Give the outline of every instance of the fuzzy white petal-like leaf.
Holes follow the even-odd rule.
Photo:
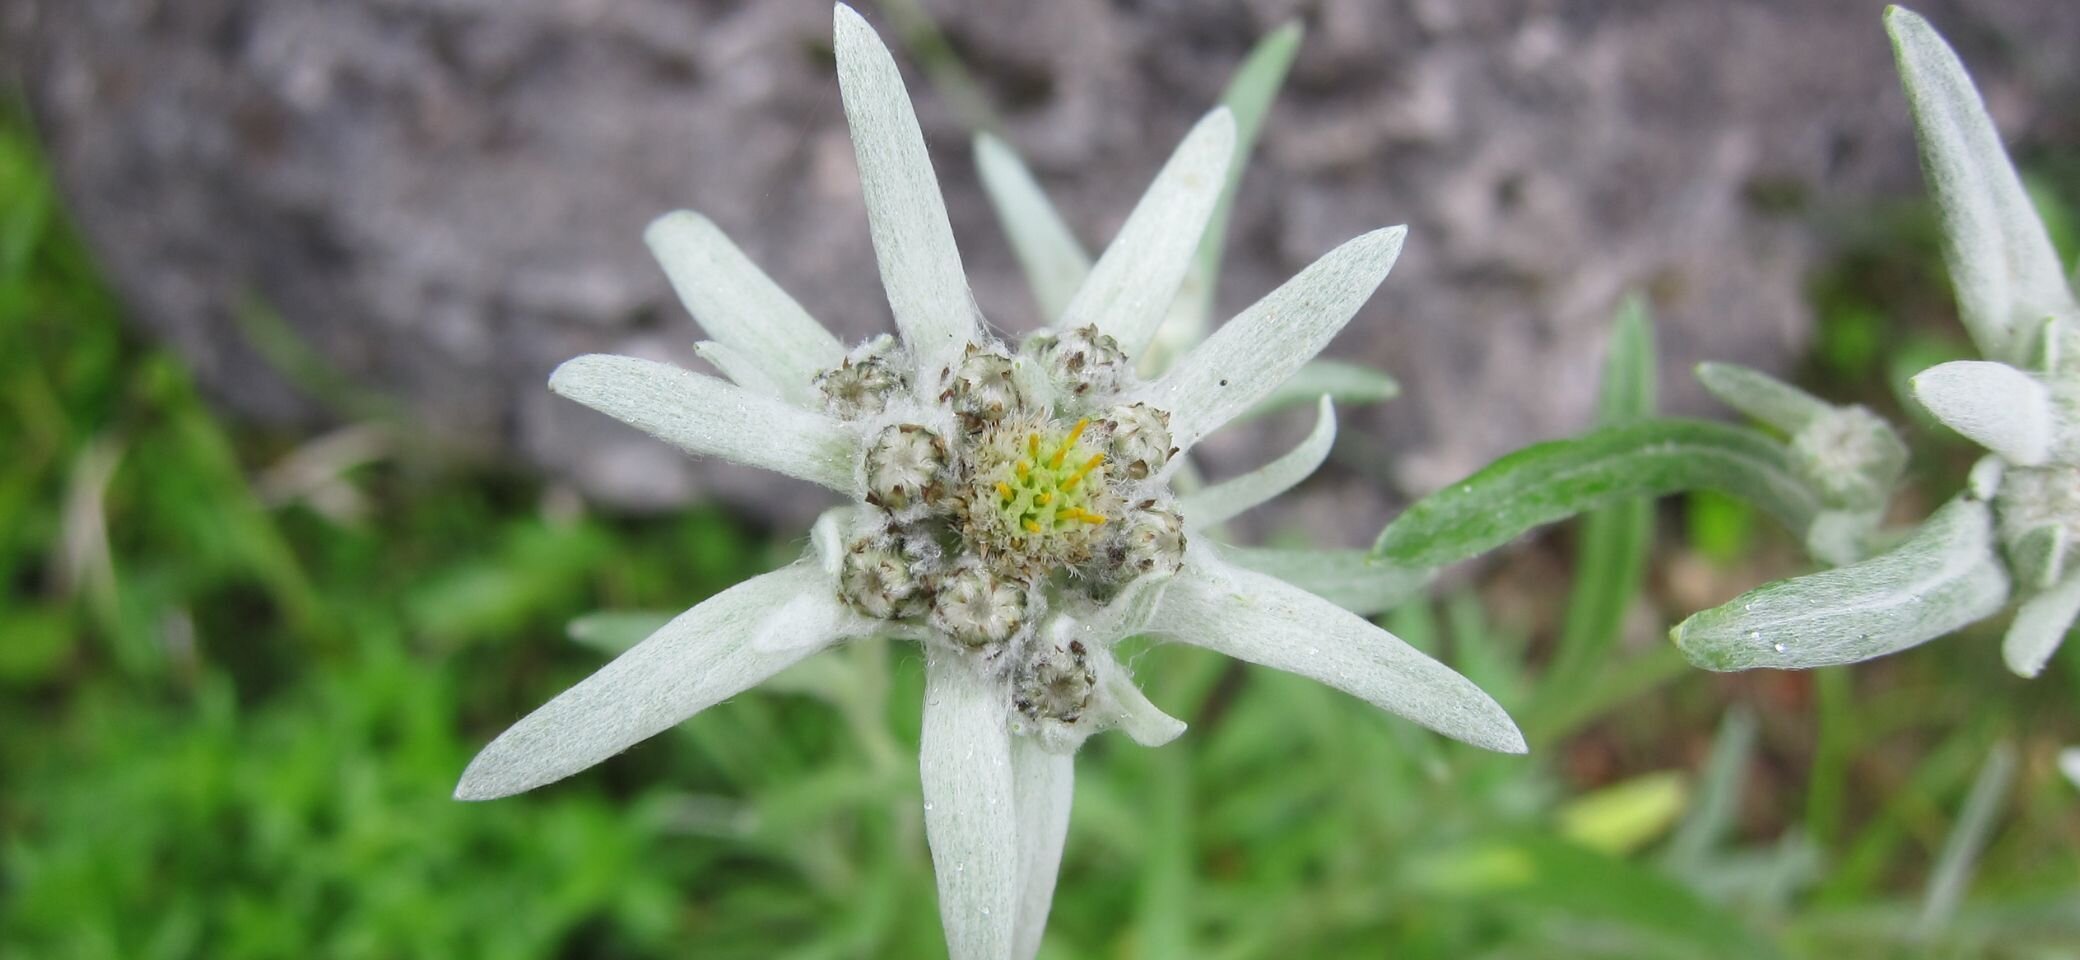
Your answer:
[[[1924,370],[1912,378],[1911,385],[1916,399],[1940,421],[2014,465],[2031,466],[2043,464],[2051,451],[2053,436],[2053,408],[2049,390],[2039,380],[2007,364],[1989,361],[1952,361]]]
[[[710,220],[691,211],[676,211],[655,219],[643,236],[678,295],[699,324],[712,337],[755,365],[782,390],[781,397],[806,406],[817,400],[813,380],[818,373],[838,364],[845,354],[844,346],[757,266]]]
[[[833,642],[867,635],[887,626],[887,622],[862,616],[840,599],[836,591],[819,589],[804,592],[788,599],[774,615],[761,624],[750,640],[751,647],[757,652],[786,655],[806,648],[812,652]]]
[[[1025,272],[1044,320],[1051,323],[1061,316],[1092,270],[1092,259],[1074,235],[1027,166],[1009,145],[987,132],[976,136],[975,154],[981,182],[1005,230],[1014,253]]]
[[[2080,570],[2064,576],[2048,589],[2028,598],[2020,605],[2004,639],[2003,650],[2004,659],[2011,671],[2023,677],[2036,677],[2061,644],[2080,612]]]
[[[1944,219],[1945,258],[1965,325],[1985,357],[2021,365],[2028,362],[2034,334],[2046,317],[2074,318],[2080,316],[2062,266],[1966,70],[1954,52],[1921,16],[1894,6],[1884,15],[1918,133],[1923,171]]]
[[[1186,730],[1187,725],[1156,707],[1133,681],[1127,670],[1106,653],[1095,665],[1106,714],[1099,719],[1102,724],[1118,728],[1138,744],[1147,747],[1159,747],[1175,739]]]
[[[1235,565],[1275,577],[1364,617],[1380,614],[1423,596],[1436,573],[1436,569],[1403,567],[1365,550],[1329,550],[1238,547],[1217,543],[1216,548],[1223,560]]]
[[[1504,710],[1469,680],[1381,628],[1321,598],[1274,578],[1227,564],[1205,552],[1195,551],[1162,597],[1161,611],[1151,630],[1226,655],[1316,679],[1443,734],[1491,750],[1521,754],[1526,748],[1521,733]]]
[[[746,354],[721,342],[709,340],[696,342],[694,350],[699,357],[712,365],[736,385],[759,394],[788,402],[798,406],[808,406],[811,401],[801,396],[790,396],[789,391]]]
[[[1189,530],[1218,525],[1287,491],[1313,473],[1326,459],[1335,440],[1336,420],[1330,398],[1319,397],[1316,423],[1308,436],[1292,450],[1256,470],[1183,496],[1179,501],[1179,509]]]
[[[989,678],[958,655],[942,653],[928,657],[920,755],[926,830],[938,884],[940,911],[952,960],[1010,960],[1022,889],[1011,738],[1006,713],[1009,696],[1001,681]]]
[[[1914,535],[1889,552],[1854,564],[1765,585],[1722,606],[1692,615],[1672,631],[1672,638],[1695,665],[1725,672],[1755,668],[1800,669],[1862,661],[1918,645],[1993,614],[2007,601],[2011,583],[1997,555],[1991,508],[1981,501],[1960,497],[1934,513]]]
[[[1367,233],[1336,248],[1220,328],[1144,392],[1143,400],[1171,413],[1172,443],[1185,450],[1262,399],[1326,346],[1377,288],[1398,256],[1407,229],[1394,227]]]
[[[1760,371],[1730,363],[1707,362],[1696,367],[1696,375],[1704,387],[1718,399],[1753,419],[1768,425],[1788,435],[1797,433],[1811,423],[1833,411],[1832,406],[1807,392]]]
[[[1059,328],[1070,329],[1091,325],[1112,336],[1130,357],[1139,356],[1163,320],[1199,244],[1233,158],[1236,132],[1232,114],[1222,106],[1209,113],[1188,134],[1165,164],[1057,321]]]
[[[834,595],[836,587],[816,564],[801,563],[747,580],[689,609],[598,671],[520,720],[485,747],[467,767],[454,794],[461,800],[485,800],[523,792],[582,771],[720,701],[744,691],[814,652],[821,644],[805,643],[779,653],[755,650],[750,641],[793,597],[814,591]]]
[[[944,367],[953,364],[978,333],[979,313],[970,293],[942,197],[917,120],[895,61],[868,23],[849,7],[839,3],[835,10],[835,51],[842,98],[854,143],[877,263],[897,327],[914,360],[921,390]]]
[[[2059,769],[2064,775],[2076,788],[2080,788],[2080,747],[2072,747],[2061,750],[2058,756],[2057,763]]]
[[[551,376],[549,387],[555,392],[622,421],[694,455],[713,456],[814,482],[849,495],[858,496],[859,438],[841,422],[672,365],[631,357],[596,354],[565,361]]]
[[[1073,755],[1048,751],[1031,737],[1014,737],[1011,746],[1011,763],[1018,838],[1018,867],[1020,886],[1012,955],[1020,960],[1029,960],[1037,953],[1049,915],[1070,817],[1074,778]]]

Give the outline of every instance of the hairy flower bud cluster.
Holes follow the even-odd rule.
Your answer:
[[[895,357],[896,343],[894,338],[884,334],[865,341],[842,361],[840,365],[819,375],[815,382],[828,410],[843,419],[858,419],[883,412],[892,398],[908,388],[907,379]]]
[[[1090,706],[1097,684],[1096,673],[1090,666],[1083,643],[1071,640],[1067,645],[1039,644],[1013,673],[1013,706],[1029,720],[1074,724]]]
[[[1791,437],[1790,460],[1798,474],[1818,491],[1830,509],[1872,511],[1883,509],[1907,464],[1909,452],[1890,425],[1863,406],[1833,407],[1813,419]]]
[[[1994,500],[2000,537],[2011,566],[2022,582],[2041,589],[2059,580],[2075,550],[2080,548],[2080,465],[2056,464],[2038,467],[2008,467],[2001,475],[1998,492]]]
[[[1098,331],[1095,327],[1086,326],[1069,330],[1057,335],[1042,335],[1034,338],[1029,351],[1042,359],[1047,372],[1066,394],[1075,398],[1104,395],[1117,392],[1125,378],[1131,374],[1130,364],[1114,338]]]
[[[843,540],[837,589],[850,608],[875,619],[901,622],[993,664],[1013,681],[1017,709],[1032,719],[1074,724],[1088,705],[1096,683],[1079,644],[1037,640],[1036,628],[1050,610],[1089,610],[1138,578],[1174,575],[1183,563],[1186,533],[1165,481],[1164,468],[1175,454],[1167,412],[1131,399],[1139,383],[1116,342],[1093,328],[1035,335],[1015,355],[994,342],[971,344],[930,383],[905,384],[899,347],[872,340],[816,379],[830,410],[859,425],[866,440],[858,469],[866,507]]]

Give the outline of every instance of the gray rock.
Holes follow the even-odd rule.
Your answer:
[[[182,353],[221,402],[242,415],[301,425],[361,415],[360,393],[384,397],[448,444],[521,457],[622,505],[657,506],[717,493],[771,516],[801,517],[823,501],[811,488],[681,457],[544,391],[545,372],[564,357],[601,349],[690,362],[695,331],[639,240],[651,217],[682,205],[710,214],[814,314],[853,339],[887,326],[829,55],[830,12],[821,4],[650,0],[14,0],[6,9],[4,58],[20,70],[73,210],[141,323]],[[1801,276],[1825,248],[1827,219],[1920,187],[1877,2],[1256,1],[1240,4],[1053,2],[930,5],[1073,224],[1098,247],[1255,37],[1290,16],[1312,28],[1238,203],[1220,302],[1231,313],[1343,239],[1382,224],[1408,222],[1412,239],[1392,278],[1331,351],[1400,376],[1408,397],[1349,417],[1341,459],[1358,470],[1324,478],[1291,517],[1347,543],[1378,527],[1392,492],[1432,488],[1521,443],[1578,430],[1588,419],[1608,314],[1627,288],[1654,293],[1673,405],[1706,410],[1686,370],[1706,357],[1784,368],[1809,332]],[[2080,3],[1944,0],[1923,10],[1961,46],[2007,130],[2073,136],[2074,118],[2044,111],[2080,100]],[[978,300],[1001,327],[1028,328],[1035,312],[971,168],[965,130],[939,91],[912,79]],[[1275,423],[1208,445],[1214,474],[1246,467],[1294,427]],[[349,394],[292,375],[281,343],[301,343],[355,388]]]

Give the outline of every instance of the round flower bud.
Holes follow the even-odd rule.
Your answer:
[[[1066,724],[1076,723],[1090,706],[1097,683],[1095,672],[1088,665],[1085,648],[1080,641],[1070,641],[1065,647],[1047,643],[1036,643],[1029,648],[1027,658],[1013,673],[1013,706],[1028,718],[1037,721],[1049,720]]]
[[[1132,405],[1113,408],[1103,419],[1109,427],[1107,441],[1109,458],[1116,471],[1130,479],[1144,479],[1160,470],[1177,451],[1171,444],[1168,413],[1140,402]]]
[[[1008,355],[970,345],[964,357],[948,374],[948,384],[941,396],[971,431],[979,430],[1000,420],[1020,405],[1020,397],[1013,376],[1013,360]]]
[[[923,584],[914,574],[909,563],[896,549],[878,544],[874,538],[861,538],[848,548],[841,562],[838,582],[841,599],[861,613],[874,618],[890,620],[914,616],[922,611],[927,601]]]
[[[885,409],[890,397],[907,388],[907,379],[892,359],[895,342],[891,336],[883,335],[866,341],[836,367],[819,374],[814,381],[829,411],[842,419],[854,420],[876,415]]]
[[[1112,336],[1099,332],[1095,326],[1088,325],[1063,332],[1043,345],[1042,355],[1049,373],[1073,395],[1105,394],[1118,391],[1130,370],[1126,356]]]
[[[1126,517],[1123,528],[1108,554],[1113,566],[1112,574],[1122,581],[1147,575],[1166,576],[1175,573],[1181,566],[1186,545],[1182,517],[1172,509],[1158,505],[1151,500],[1140,503]]]
[[[977,647],[1006,641],[1024,625],[1026,611],[1026,595],[1017,583],[1000,578],[977,565],[957,570],[947,576],[934,596],[928,622],[934,629],[966,646]]]
[[[884,427],[868,446],[865,464],[868,503],[893,511],[900,511],[915,504],[935,502],[944,493],[941,477],[947,462],[947,449],[942,439],[927,428],[916,424],[897,424]]]
[[[1890,425],[1862,406],[1840,407],[1814,419],[1791,438],[1790,461],[1802,478],[1819,490],[1829,507],[1851,510],[1877,510],[1883,507],[1906,466],[1909,452]]]

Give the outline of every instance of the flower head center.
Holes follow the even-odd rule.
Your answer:
[[[1092,492],[1104,490],[1105,454],[1085,446],[1080,440],[1091,421],[1082,418],[1065,433],[1044,428],[1027,431],[1021,454],[992,471],[989,503],[998,515],[1000,528],[1014,540],[1053,536],[1070,530],[1080,534],[1108,522]]]
[[[1043,417],[1025,417],[999,422],[974,439],[969,451],[968,485],[957,530],[967,546],[1003,574],[1030,582],[1061,568],[1079,566],[1092,558],[1096,545],[1116,526],[1121,502],[1108,471],[1111,459],[1105,448],[1103,421],[1079,420],[1069,427]]]

